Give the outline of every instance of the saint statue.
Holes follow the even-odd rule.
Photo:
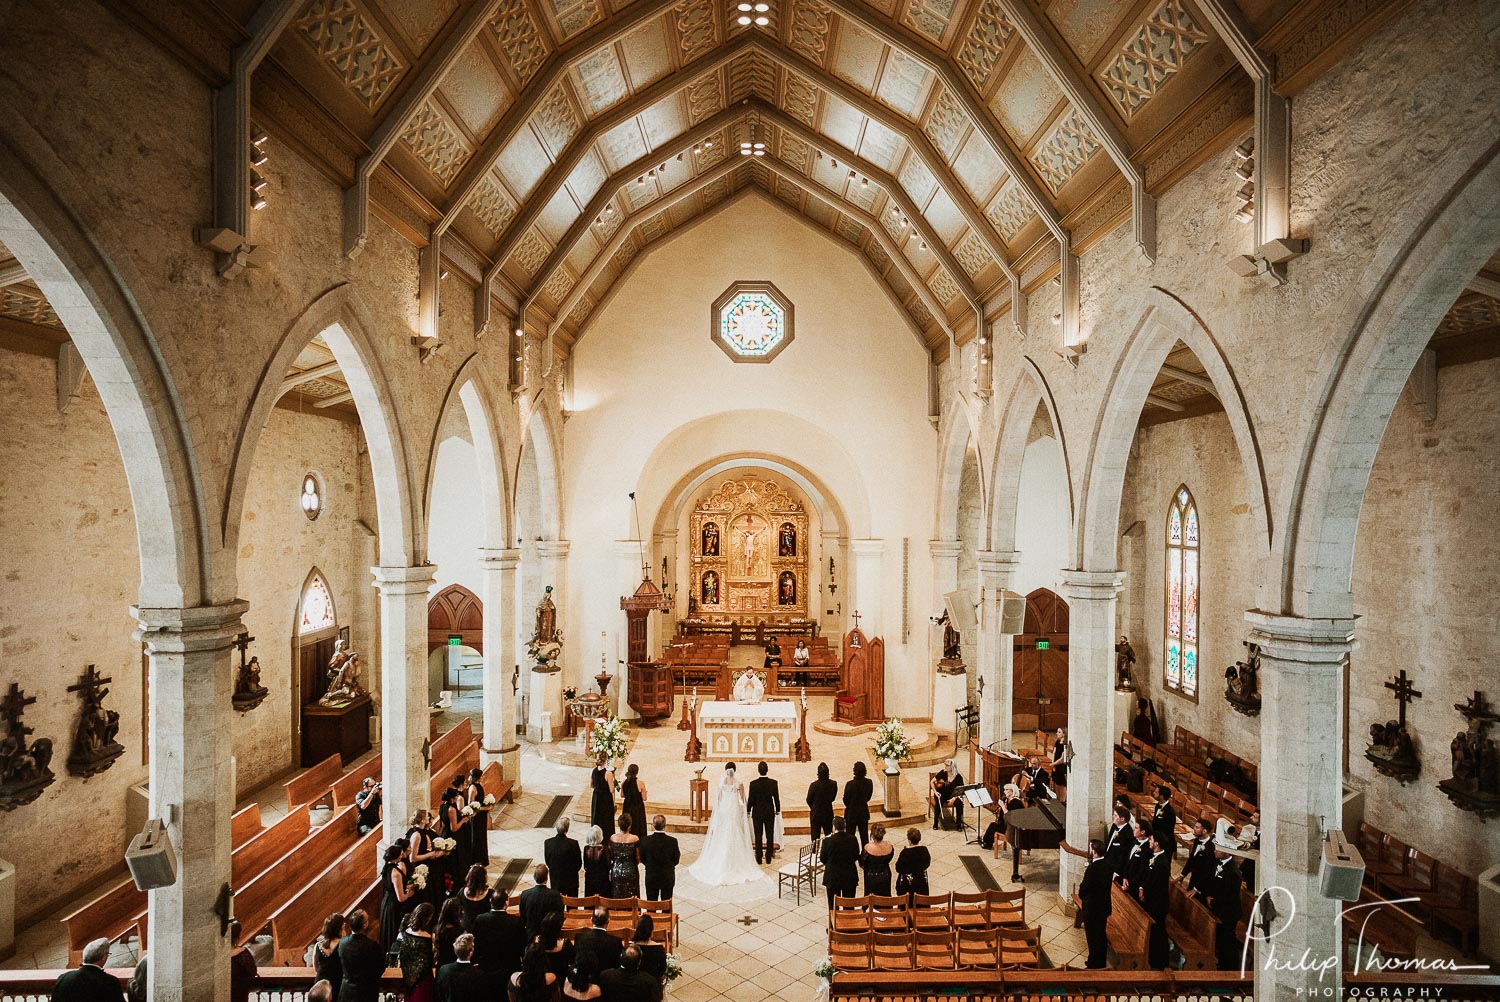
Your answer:
[[[703,525],[701,535],[701,555],[707,557],[719,557],[719,531],[716,523],[710,521]]]
[[[734,688],[734,697],[737,702],[751,704],[758,704],[764,700],[764,685],[752,667],[747,667],[737,681]]]
[[[334,654],[330,660],[328,668],[329,688],[318,702],[324,706],[335,706],[349,703],[365,694],[360,682],[359,654],[347,648],[347,641],[340,639],[335,642]]]
[[[780,528],[778,556],[787,557],[796,556],[796,529],[790,522],[784,522]]]
[[[538,645],[551,643],[557,640],[556,615],[556,609],[551,596],[554,587],[548,584],[544,590],[544,595],[537,605],[535,615],[535,627],[533,639]]]
[[[786,571],[780,575],[778,601],[779,605],[795,605],[797,600],[796,595],[796,580],[792,572]]]
[[[1116,682],[1115,686],[1117,691],[1126,692],[1134,691],[1135,687],[1131,674],[1130,669],[1136,660],[1136,655],[1129,641],[1127,636],[1122,635],[1115,646],[1116,660]]]
[[[719,604],[719,581],[717,572],[710,570],[703,575],[701,588],[702,596],[702,604],[706,606]]]

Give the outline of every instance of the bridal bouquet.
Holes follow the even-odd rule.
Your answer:
[[[899,718],[893,718],[878,725],[875,734],[876,739],[873,750],[876,756],[885,759],[904,759],[910,756],[911,747],[902,722]]]
[[[427,864],[420,864],[413,870],[412,883],[417,889],[426,889],[429,871]]]
[[[469,805],[465,805],[460,811],[460,816],[467,818],[471,818],[475,812],[475,806],[471,804]]]
[[[595,755],[604,754],[610,761],[624,758],[628,750],[628,742],[625,731],[626,723],[616,716],[611,716],[593,728],[590,746],[590,752]]]
[[[497,802],[497,797],[493,794],[487,794],[483,799],[483,804],[485,808],[493,807]]]
[[[666,955],[665,968],[665,975],[668,981],[674,981],[683,974],[683,967],[680,959],[676,953],[670,953]]]
[[[456,840],[451,838],[438,838],[434,840],[433,844],[436,849],[443,852],[451,852],[456,848],[457,844]]]

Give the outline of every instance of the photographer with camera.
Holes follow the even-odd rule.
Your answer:
[[[355,796],[358,830],[360,835],[366,834],[381,823],[381,810],[383,799],[383,784],[377,782],[371,777],[366,777],[359,792]]]

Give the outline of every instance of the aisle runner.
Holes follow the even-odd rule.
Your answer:
[[[535,828],[552,828],[567,810],[574,798],[573,796],[554,796],[548,806],[543,812],[536,824]]]
[[[508,861],[495,882],[494,887],[504,889],[507,895],[512,894],[522,877],[531,869],[533,862],[530,858],[516,858]]]

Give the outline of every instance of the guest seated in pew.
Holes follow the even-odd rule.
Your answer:
[[[574,963],[563,982],[561,993],[563,998],[580,1002],[601,999],[603,991],[598,982],[600,965],[592,953],[579,949],[575,954]]]
[[[534,885],[520,895],[519,906],[519,914],[525,924],[528,937],[534,937],[540,932],[543,919],[551,912],[562,912],[564,907],[561,896],[549,886],[550,870],[545,864],[539,864],[533,869]]]
[[[998,814],[988,825],[981,839],[982,848],[993,850],[997,857],[1006,827],[1005,815],[1010,811],[1023,809],[1025,805],[1021,799],[1019,789],[1015,783],[1006,783],[1003,789],[1003,796],[997,804]]]
[[[591,919],[591,927],[577,933],[574,938],[575,951],[589,950],[597,960],[599,969],[608,969],[618,965],[624,944],[620,938],[607,931],[609,916],[608,910],[602,907],[594,908]]]
[[[454,945],[458,936],[464,933],[463,921],[463,908],[459,894],[447,899],[439,910],[437,921],[433,934],[435,953],[435,966],[439,968],[456,960]]]
[[[480,967],[491,973],[499,973],[505,980],[520,968],[523,952],[529,939],[523,920],[517,915],[507,912],[507,896],[504,888],[496,887],[491,893],[490,910],[476,916],[473,929],[476,945],[476,960]]]
[[[913,827],[907,831],[907,846],[902,849],[895,866],[898,875],[896,887],[897,894],[918,895],[929,895],[928,871],[931,864],[931,855],[927,847],[920,845],[921,837],[920,829]]]
[[[123,1002],[125,995],[117,979],[104,970],[110,947],[110,940],[101,937],[88,943],[83,952],[80,967],[58,976],[51,998],[63,1002]]]
[[[545,952],[539,943],[534,942],[526,948],[520,968],[509,980],[509,1002],[552,1002],[557,977],[548,970]]]
[[[474,963],[475,940],[471,934],[465,933],[456,939],[454,945],[455,961],[439,967],[436,977],[436,987],[438,1002],[489,1002],[500,997],[503,992],[504,979],[494,972],[487,971]]]
[[[543,948],[547,962],[547,968],[560,981],[572,964],[575,946],[562,936],[562,928],[565,920],[561,910],[548,913],[543,919],[536,940]]]
[[[361,908],[350,913],[347,920],[349,934],[342,939],[337,950],[342,981],[337,998],[338,1002],[376,1002],[379,992],[379,982],[386,968],[386,954],[382,945],[366,935],[368,916]]]
[[[793,667],[798,669],[794,674],[794,684],[800,687],[807,685],[807,668],[810,664],[810,652],[805,639],[799,639],[793,653],[792,660]]]
[[[602,972],[600,978],[604,1002],[659,1002],[662,992],[660,983],[648,973],[641,969],[642,958],[641,951],[635,945],[626,947],[623,953],[620,967]],[[529,1002],[529,1000],[517,1000],[517,1002]]]
[[[886,830],[883,824],[874,824],[871,829],[871,840],[864,846],[859,858],[859,864],[863,872],[865,893],[889,896],[891,892],[891,867],[895,851],[893,846],[885,840]]]
[[[138,960],[131,978],[127,983],[125,991],[127,1002],[147,1002],[148,988],[147,989],[149,962],[147,953],[142,953]],[[332,1002],[331,994],[325,1002]]]
[[[360,835],[366,834],[381,823],[381,813],[383,798],[383,784],[377,782],[371,777],[365,777],[360,790],[355,796],[358,830]]]
[[[555,835],[544,842],[544,860],[548,867],[553,889],[565,897],[578,897],[579,873],[583,863],[581,850],[578,842],[569,836],[570,820],[564,816],[554,824]]]
[[[656,978],[660,984],[666,981],[666,949],[664,945],[653,941],[654,921],[650,914],[642,914],[637,922],[628,945],[637,948],[641,954],[641,969]]]
[[[342,913],[334,913],[326,918],[321,934],[311,948],[312,963],[317,979],[329,981],[333,995],[337,995],[342,983],[343,977],[337,951],[340,942],[346,934],[347,923]]]
[[[434,910],[429,902],[423,902],[411,914],[401,935],[398,953],[398,965],[401,970],[406,1002],[433,1002],[436,994],[435,979],[435,946],[433,934],[436,919]]]
[[[476,863],[470,867],[463,887],[456,897],[462,909],[462,926],[464,931],[473,933],[476,918],[490,909],[490,890],[487,874],[483,866]]]

